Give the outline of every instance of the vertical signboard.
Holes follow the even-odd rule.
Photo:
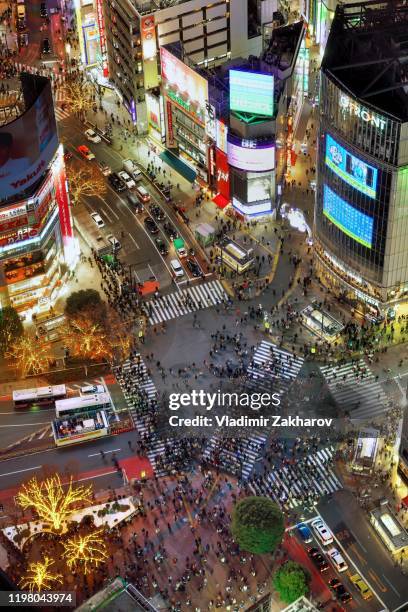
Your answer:
[[[103,4],[102,0],[96,0],[97,17],[99,33],[102,62],[103,76],[108,78],[109,74],[107,55],[107,44],[106,39],[104,18],[103,9]]]
[[[59,217],[62,237],[64,246],[64,250],[71,248],[71,241],[73,238],[73,230],[69,206],[68,194],[65,169],[61,146],[58,157],[53,168],[56,201],[58,205]]]
[[[230,199],[230,193],[229,170],[228,159],[226,154],[221,150],[217,148],[216,151],[216,181],[217,189],[218,193],[228,200]]]

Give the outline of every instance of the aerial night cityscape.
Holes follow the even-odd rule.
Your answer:
[[[408,608],[408,2],[402,0],[0,0],[0,609],[126,612],[313,612],[407,612]]]

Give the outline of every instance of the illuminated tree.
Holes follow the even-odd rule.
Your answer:
[[[91,486],[74,486],[71,478],[65,488],[58,474],[46,479],[46,480],[39,482],[36,477],[32,478],[27,484],[23,485],[16,497],[16,501],[24,510],[28,508],[34,509],[40,519],[52,530],[59,533],[68,519],[74,510],[74,505],[79,502],[90,501],[91,493],[92,489]]]
[[[36,375],[48,371],[49,363],[53,358],[51,354],[51,347],[49,343],[37,339],[33,336],[26,335],[20,338],[12,345],[11,349],[7,352],[6,356],[13,358],[17,362],[17,367],[22,377],[32,374]]]
[[[107,336],[102,326],[88,317],[81,316],[70,320],[65,332],[65,344],[73,356],[94,360],[107,359],[112,359],[112,350],[109,344]]]
[[[82,199],[84,197],[103,196],[106,192],[107,186],[101,174],[95,166],[91,165],[86,166],[81,163],[72,163],[66,167],[70,198],[72,205],[78,204]]]
[[[82,569],[83,573],[86,574],[103,562],[108,558],[108,554],[102,528],[86,535],[77,535],[63,543],[64,547],[63,557],[66,559],[69,569]]]
[[[108,308],[104,325],[109,346],[111,350],[111,356],[120,362],[121,362],[128,358],[132,345],[134,337],[130,325],[122,320],[119,315],[113,308]]]
[[[33,562],[29,564],[27,572],[25,576],[23,576],[19,583],[22,590],[39,591],[54,589],[57,585],[62,583],[62,575],[58,573],[54,573],[50,571],[50,567],[54,565],[54,561],[45,556],[43,561]]]
[[[80,116],[83,120],[87,111],[91,110],[94,105],[92,98],[93,91],[89,84],[77,81],[65,84],[65,101],[70,107],[73,112]]]
[[[15,340],[23,335],[23,326],[17,311],[12,307],[0,308],[0,355],[4,355],[8,351]]]

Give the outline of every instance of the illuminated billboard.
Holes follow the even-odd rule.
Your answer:
[[[376,198],[377,177],[378,173],[377,169],[372,166],[367,164],[347,151],[345,148],[338,143],[328,134],[326,136],[326,152],[325,163],[330,168],[348,184],[356,189],[372,198]]]
[[[232,111],[249,113],[269,117],[273,117],[274,101],[274,79],[273,75],[256,73],[230,69],[229,73],[230,99],[230,110]]]
[[[16,196],[35,183],[46,170],[58,147],[57,132],[50,81],[43,79],[44,83],[42,90],[33,103],[23,114],[13,121],[0,127],[0,200]]]
[[[239,139],[233,141],[228,140],[228,161],[230,165],[238,169],[254,172],[264,172],[273,170],[275,166],[275,148],[274,143],[266,143],[258,141]]]
[[[208,101],[208,84],[206,80],[163,47],[160,48],[161,60],[161,69],[164,95],[170,100],[204,125],[206,120],[206,105]]]
[[[227,155],[221,150],[217,148],[216,151],[216,184],[218,193],[222,195],[226,200],[230,200],[230,184],[229,169]]]
[[[372,248],[373,222],[373,218],[359,211],[344,200],[333,191],[326,185],[324,185],[323,206],[323,213],[331,222],[352,239],[368,248]]]

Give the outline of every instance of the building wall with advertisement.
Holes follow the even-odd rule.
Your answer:
[[[408,161],[403,144],[407,126],[387,115],[378,112],[340,88],[326,73],[322,71],[320,100],[321,120],[318,144],[318,177],[316,195],[314,232],[315,240],[316,266],[326,282],[350,298],[380,306],[408,292],[408,217],[406,213],[406,198],[408,191],[408,173],[405,169]]]
[[[15,176],[9,178],[9,185],[21,185],[20,192],[16,186],[12,195],[0,202],[0,305],[11,305],[20,311],[38,311],[53,304],[63,283],[64,276],[76,263],[77,252],[70,214],[62,146],[58,146],[58,140],[57,145],[33,186],[30,181],[21,181],[20,166],[15,165]],[[19,137],[24,126],[31,125],[32,130],[30,136],[35,143],[45,143],[43,149],[49,152],[46,135],[49,131],[50,120],[44,121],[44,113],[40,113],[41,120],[35,125],[30,123],[31,119],[32,109],[28,108],[26,112],[11,123],[2,127],[2,133],[16,135],[15,142],[20,142]],[[42,108],[44,101],[44,91],[48,91],[49,84],[39,81],[39,77],[32,77],[32,88],[38,87],[39,93],[33,104],[34,108]],[[54,142],[52,135],[49,141]]]

